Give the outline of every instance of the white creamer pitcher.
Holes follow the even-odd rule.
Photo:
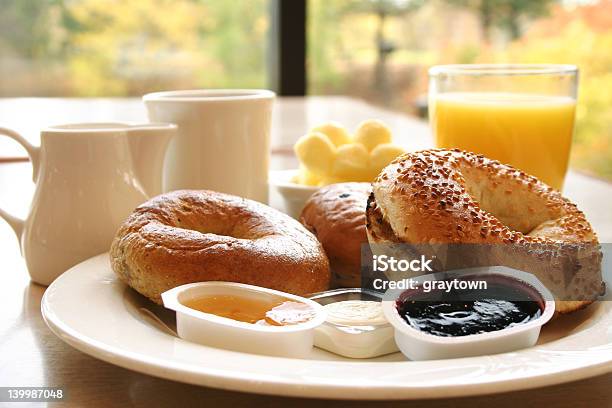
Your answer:
[[[22,220],[0,209],[0,216],[8,222],[20,240],[21,250],[24,257],[32,280],[46,286],[67,269],[81,261],[108,250],[117,229],[134,208],[150,197],[161,193],[161,175],[166,147],[176,130],[176,125],[162,123],[140,124],[112,123],[86,123],[50,127],[41,131],[41,147],[33,146],[17,133],[9,129],[0,128],[0,133],[17,141],[28,151],[33,168],[33,178],[36,188],[27,218]]]

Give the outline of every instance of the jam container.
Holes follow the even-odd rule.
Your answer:
[[[278,291],[261,287],[239,283],[214,281],[216,282],[204,282],[182,285],[162,293],[163,304],[166,308],[176,311],[177,331],[179,337],[185,340],[213,347],[255,354],[288,357],[306,357],[312,350],[314,339],[314,329],[325,321],[326,313],[321,305],[309,299]],[[243,300],[245,304],[281,304],[285,302],[308,306],[310,313],[305,321],[288,325],[271,325],[263,321],[252,323],[208,312],[204,312],[187,306],[207,297],[216,299],[232,297]]]
[[[311,295],[310,299],[321,304],[326,311],[327,317],[326,321],[315,329],[315,337],[314,342],[317,347],[346,357],[360,359],[375,357],[399,351],[393,338],[394,330],[385,317],[381,307],[382,293],[356,288],[332,290]]]
[[[529,347],[536,344],[542,326],[552,318],[556,306],[552,294],[534,275],[506,267],[497,266],[493,267],[473,268],[425,275],[412,279],[418,288],[404,290],[390,289],[384,294],[383,312],[395,330],[395,340],[401,352],[411,360],[445,359],[501,353]],[[428,299],[423,290],[425,281],[450,282],[459,281],[487,282],[488,289],[483,292],[473,292],[477,297],[469,299],[450,298],[431,290],[432,296]]]

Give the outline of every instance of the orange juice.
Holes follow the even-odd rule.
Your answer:
[[[574,125],[575,101],[572,97],[506,93],[469,93],[453,92],[435,95],[430,103],[432,110],[431,119],[437,147],[457,148],[478,153],[511,165],[537,177],[554,188],[561,190],[567,169]]]

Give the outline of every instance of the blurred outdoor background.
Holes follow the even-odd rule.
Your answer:
[[[336,94],[352,96],[413,115],[425,116],[428,68],[432,65],[446,63],[510,62],[515,63],[576,63],[581,71],[576,133],[572,155],[572,167],[612,181],[612,0],[308,0],[307,61],[308,95]],[[0,0],[0,97],[33,96],[87,97],[92,96],[139,96],[147,92],[166,89],[269,86],[267,69],[270,20],[270,4],[265,0]]]

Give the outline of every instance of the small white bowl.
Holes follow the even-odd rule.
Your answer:
[[[375,324],[343,324],[327,321],[315,329],[315,346],[342,356],[358,359],[366,359],[397,352],[398,348],[395,343],[393,327],[387,322]],[[318,293],[309,297],[325,307],[325,305],[348,300],[381,301],[383,294],[358,288],[341,288]]]
[[[229,282],[220,282],[216,281],[187,284],[177,287],[162,293],[162,300],[166,308],[176,311],[177,329],[179,337],[189,341],[213,347],[255,354],[288,357],[304,357],[308,355],[313,347],[314,337],[314,329],[325,321],[326,314],[322,306],[311,300],[283,292],[251,285]],[[281,326],[266,326],[248,323],[203,312],[190,308],[181,303],[205,295],[232,295],[264,300],[276,299],[281,300],[290,300],[307,304],[315,310],[315,317],[306,322],[293,325]]]
[[[309,186],[300,184],[293,182],[294,177],[298,174],[299,170],[297,169],[291,169],[289,170],[278,170],[270,171],[269,176],[269,184],[279,192],[283,199],[285,212],[294,218],[298,218],[303,208],[307,201],[320,187],[318,186]]]
[[[383,312],[395,330],[395,340],[398,347],[405,356],[412,360],[424,360],[445,359],[502,353],[530,347],[536,344],[542,326],[552,318],[555,310],[555,304],[552,294],[534,275],[506,267],[498,266],[494,267],[476,268],[434,274],[436,280],[451,279],[467,274],[498,275],[503,275],[525,283],[533,288],[539,293],[544,304],[544,309],[540,317],[525,323],[495,331],[485,333],[453,337],[446,337],[430,334],[411,327],[400,315],[397,308],[397,299],[405,292],[399,290],[387,291],[383,303]],[[419,283],[427,279],[432,279],[433,274],[413,278],[415,282]]]

